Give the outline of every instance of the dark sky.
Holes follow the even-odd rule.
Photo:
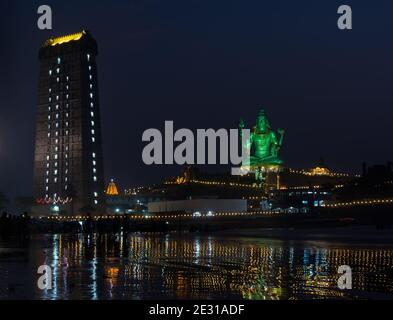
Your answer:
[[[322,156],[329,166],[338,171],[359,171],[362,161],[381,163],[393,158],[392,140],[393,134],[393,0],[357,1],[312,0],[262,1],[165,0],[111,1],[52,1],[0,0],[0,189],[10,197],[31,194],[32,182],[35,118],[38,78],[38,50],[47,37],[89,29],[100,45],[98,61],[106,178],[115,178],[122,188],[156,182],[169,175],[178,173],[177,166],[149,167],[141,163],[142,133],[147,128],[163,128],[164,120],[175,120],[175,128],[235,128],[240,117],[244,117],[248,125],[252,125],[259,106],[264,106],[274,127],[284,127],[287,133],[282,152],[286,164],[292,167],[311,167]],[[38,7],[42,4],[52,5],[54,18],[52,31],[39,31],[36,25]],[[353,31],[340,31],[337,27],[337,7],[342,4],[351,4],[353,12]]]

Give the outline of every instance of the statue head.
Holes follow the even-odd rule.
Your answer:
[[[264,133],[270,129],[270,125],[265,112],[263,109],[261,109],[258,114],[256,122],[256,130],[259,132]]]

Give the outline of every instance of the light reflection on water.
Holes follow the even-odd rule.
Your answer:
[[[371,247],[348,245],[325,242],[297,242],[248,238],[228,238],[211,235],[190,235],[146,234],[87,235],[56,235],[36,236],[28,242],[27,247],[20,254],[10,255],[2,255],[5,245],[0,243],[0,298],[37,299],[181,299],[229,298],[260,299],[290,299],[376,297],[380,294],[388,294],[388,298],[393,299],[393,247]],[[339,265],[348,265],[352,267],[354,291],[350,293],[337,290],[337,270]],[[51,266],[53,271],[53,289],[41,291],[37,287],[37,267],[44,264]]]

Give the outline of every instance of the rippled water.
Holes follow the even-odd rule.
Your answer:
[[[326,242],[266,240],[266,239],[210,235],[136,234],[97,235],[48,235],[34,236],[25,244],[5,242],[0,243],[0,299],[203,299],[207,298],[260,299],[365,298],[393,298],[393,246],[368,246]],[[344,292],[337,289],[337,270],[340,265],[351,265],[353,276],[353,290]],[[53,286],[51,290],[39,290],[37,286],[37,267],[44,264],[53,267]]]

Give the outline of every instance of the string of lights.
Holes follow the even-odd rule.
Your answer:
[[[185,219],[189,218],[194,219],[210,219],[213,217],[218,217],[261,216],[271,216],[283,213],[285,213],[280,211],[269,210],[267,211],[234,212],[213,213],[215,214],[213,216],[201,215],[197,217],[193,214],[179,214],[157,215],[142,214],[128,215],[104,215],[91,217],[91,219],[96,220],[109,220],[120,219],[143,220],[164,220]],[[368,205],[378,205],[393,204],[393,199],[372,199],[374,200],[355,201],[330,204],[325,204],[321,207],[332,208],[336,208],[353,206]],[[63,216],[50,216],[48,217],[40,217],[41,220],[45,219],[49,220],[66,221],[78,221],[90,219],[88,216],[75,216],[71,217]]]
[[[356,206],[359,205],[367,205],[386,204],[393,203],[393,199],[374,199],[370,200],[364,200],[347,202],[335,203],[328,203],[321,206],[327,207],[331,207],[329,208],[335,207],[333,208],[340,207]]]

